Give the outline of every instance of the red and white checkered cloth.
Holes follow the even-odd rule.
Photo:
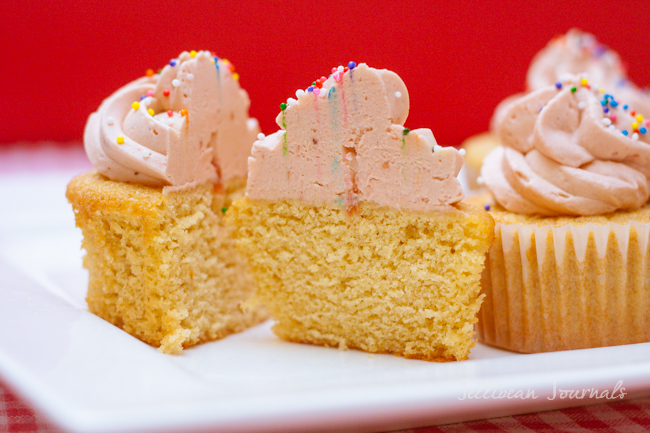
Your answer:
[[[607,433],[612,432],[623,433],[650,432],[650,398],[634,400],[548,412],[499,418],[440,426],[406,430],[397,433],[490,433],[533,432],[554,433],[561,432],[584,433],[590,432]],[[36,412],[26,403],[10,392],[4,385],[0,382],[0,433],[63,433],[63,431],[53,426],[41,415]]]

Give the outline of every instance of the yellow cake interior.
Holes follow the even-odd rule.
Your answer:
[[[223,207],[230,199],[230,195],[241,194],[242,185],[227,186],[228,196],[215,193],[210,182],[190,190],[163,194],[161,189],[110,180],[94,171],[75,177],[68,187],[66,196],[73,206],[77,225],[83,231],[84,266],[89,272],[88,305],[90,311],[166,353],[179,353],[183,348],[202,342],[217,339],[242,330],[265,319],[264,309],[251,309],[244,313],[239,305],[256,292],[254,282],[247,272],[247,262],[235,249],[230,232],[223,224]]]
[[[227,223],[233,226],[237,247],[247,256],[258,285],[256,301],[265,305],[275,320],[274,332],[285,340],[398,355],[436,361],[465,359],[474,343],[474,326],[482,299],[479,295],[479,280],[485,257],[493,236],[493,221],[484,211],[463,203],[445,212],[423,213],[404,211],[362,203],[352,215],[341,208],[308,205],[292,201],[268,202],[243,199],[235,201],[227,215]]]

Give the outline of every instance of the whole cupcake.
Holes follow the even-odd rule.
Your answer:
[[[648,250],[650,227],[650,207],[646,204],[650,195],[650,123],[622,101],[582,77],[572,76],[521,97],[507,108],[498,125],[499,146],[486,157],[481,173],[492,196],[474,199],[489,210],[495,221],[495,241],[489,252],[481,283],[486,298],[479,316],[478,340],[491,345],[526,353],[599,347],[650,341],[650,270]]]

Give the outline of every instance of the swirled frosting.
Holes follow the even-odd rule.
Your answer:
[[[311,204],[353,207],[360,201],[367,201],[395,208],[421,211],[440,210],[463,199],[463,191],[456,177],[463,163],[462,157],[456,149],[438,147],[431,131],[427,129],[409,130],[403,126],[409,111],[408,92],[402,80],[393,72],[350,63],[351,69],[340,67],[333,70],[329,78],[322,77],[305,91],[299,90],[296,98],[282,104],[277,120],[281,130],[255,143],[249,161],[247,196],[252,199],[273,200],[294,199]]]
[[[162,69],[161,73],[141,78],[126,85],[105,100],[96,112],[89,117],[84,134],[84,142],[87,155],[98,171],[112,180],[137,183],[154,187],[188,188],[207,181],[226,182],[233,178],[246,176],[248,155],[259,129],[257,121],[248,117],[249,100],[246,92],[242,90],[234,77],[229,62],[213,57],[207,50],[196,53],[184,52]]]
[[[645,205],[650,195],[650,126],[642,116],[613,96],[591,88],[587,80],[576,76],[556,85],[547,86],[521,97],[507,107],[498,126],[499,146],[485,158],[481,176],[498,203],[511,212],[549,216],[558,215],[592,215],[606,213],[621,209],[635,209]]]
[[[532,91],[551,85],[569,75],[581,74],[591,82],[616,95],[620,100],[625,101],[646,117],[650,117],[650,93],[645,89],[640,89],[628,79],[626,70],[618,54],[602,44],[591,34],[575,29],[571,29],[564,35],[554,38],[540,51],[534,57],[527,72],[526,80],[527,90]],[[517,94],[507,98],[499,104],[495,110],[490,124],[491,130],[496,132],[496,127],[509,104],[522,94]]]

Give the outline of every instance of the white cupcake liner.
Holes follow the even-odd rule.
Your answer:
[[[482,276],[482,289],[486,296],[479,317],[478,332],[479,340],[490,345],[527,353],[595,347],[650,341],[650,273],[648,243],[650,236],[650,223],[631,222],[625,225],[611,223],[603,226],[588,224],[578,227],[568,225],[560,227],[497,223],[495,227],[495,241],[488,254],[485,271]]]

